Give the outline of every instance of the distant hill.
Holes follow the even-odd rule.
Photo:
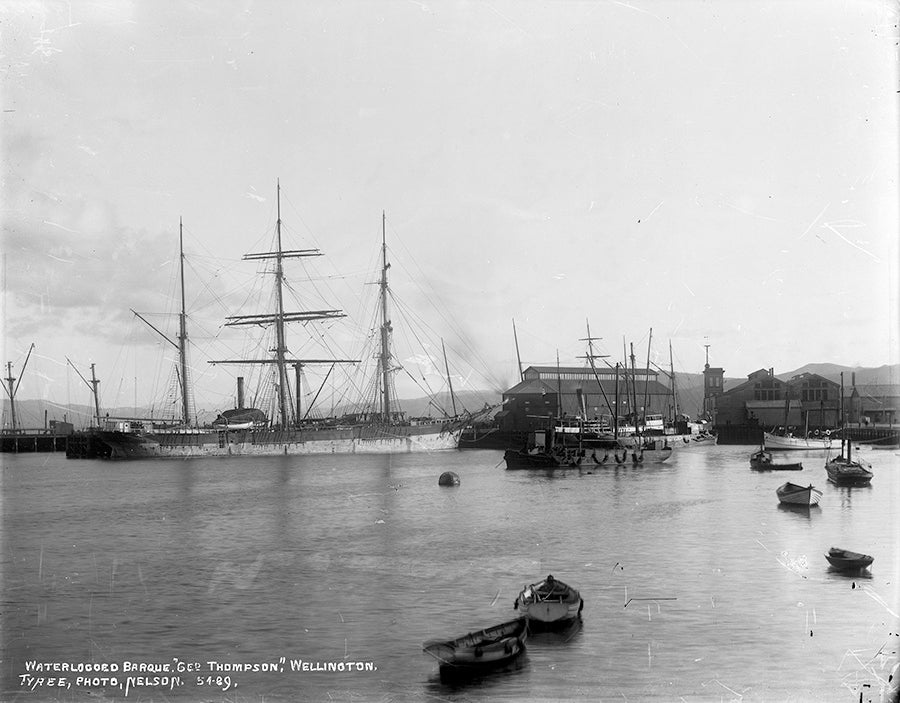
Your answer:
[[[860,367],[850,367],[827,363],[809,363],[791,372],[775,375],[782,380],[787,380],[801,373],[814,373],[839,384],[841,371],[843,372],[845,386],[850,386],[854,373],[857,385],[887,385],[900,384],[900,364],[884,365],[876,368]]]

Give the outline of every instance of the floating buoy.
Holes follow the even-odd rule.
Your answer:
[[[458,486],[460,483],[460,478],[456,473],[447,471],[441,474],[438,483],[441,486]]]

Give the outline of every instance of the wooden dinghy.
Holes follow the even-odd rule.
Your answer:
[[[833,546],[825,556],[830,565],[836,569],[844,571],[859,570],[868,567],[875,559],[871,556],[839,548]]]
[[[750,458],[750,464],[752,469],[760,471],[783,470],[802,470],[802,462],[775,462],[771,452],[763,449],[752,454]]]
[[[528,629],[526,619],[521,617],[485,629],[447,640],[434,640],[423,643],[423,651],[438,660],[441,680],[450,680],[478,676],[510,665],[524,652]]]
[[[524,587],[515,601],[514,607],[522,612],[529,622],[529,626],[535,629],[555,629],[567,626],[580,616],[583,606],[583,600],[577,590],[550,575],[545,580]]]
[[[789,482],[787,482],[776,489],[776,493],[779,500],[782,504],[790,505],[809,506],[817,505],[822,496],[822,492],[811,485],[805,487]]]

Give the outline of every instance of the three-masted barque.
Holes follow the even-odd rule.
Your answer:
[[[185,418],[182,426],[164,429],[137,427],[137,423],[120,423],[114,427],[91,430],[91,452],[69,453],[71,457],[99,457],[119,459],[157,457],[181,458],[242,455],[265,455],[426,452],[457,448],[464,421],[453,417],[409,419],[398,407],[392,392],[391,375],[396,369],[391,350],[392,324],[388,308],[388,263],[384,213],[382,219],[380,294],[380,343],[376,388],[380,397],[377,408],[323,421],[308,420],[292,407],[290,393],[290,367],[294,369],[298,385],[301,367],[312,364],[355,364],[359,360],[291,358],[286,341],[286,325],[293,322],[307,323],[344,317],[343,311],[330,309],[293,312],[284,310],[284,262],[289,259],[322,255],[318,249],[286,250],[282,247],[280,183],[277,189],[277,213],[274,251],[244,255],[243,260],[270,260],[274,263],[275,307],[274,312],[228,317],[225,326],[258,326],[274,328],[275,344],[271,358],[213,360],[208,363],[268,365],[273,367],[278,415],[273,422],[260,410],[243,407],[242,388],[238,388],[238,408],[224,412],[210,427],[190,426],[186,361],[186,334],[182,284],[182,312],[178,346]]]

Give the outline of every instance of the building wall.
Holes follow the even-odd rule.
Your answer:
[[[523,372],[523,381],[503,393],[504,411],[498,421],[502,430],[529,430],[547,427],[547,416],[583,417],[593,419],[611,415],[608,404],[615,405],[616,373],[614,369],[598,369],[595,377],[593,370],[580,367],[530,367]],[[626,385],[622,371],[619,372],[619,415],[623,417],[630,406],[625,399],[626,393],[637,396],[637,406],[644,409],[642,414],[672,414],[672,398],[670,389],[659,382],[655,370],[636,369],[636,382]]]
[[[747,381],[723,393],[715,399],[715,426],[738,425],[758,425],[767,429],[785,424],[785,410],[787,407],[787,425],[794,428],[826,429],[838,426],[840,422],[840,385],[815,374],[802,374],[786,381],[779,380],[774,374],[773,369],[761,369],[749,375]],[[845,405],[845,410],[849,411],[849,405]]]
[[[547,427],[550,421],[544,417],[555,417],[558,413],[557,395],[553,394],[530,393],[524,394],[504,395],[504,414],[501,418],[499,424],[501,430],[524,430],[539,429]]]

